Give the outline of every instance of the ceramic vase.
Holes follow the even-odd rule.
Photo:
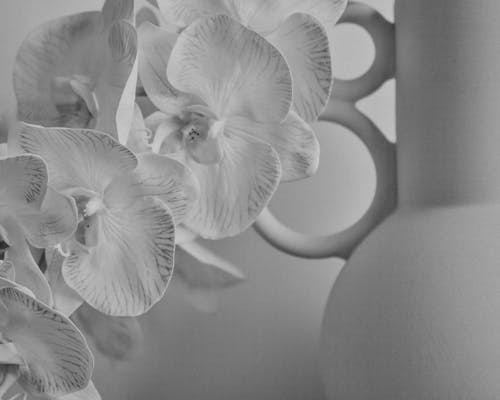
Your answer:
[[[398,200],[396,209],[366,237],[350,256],[333,287],[325,311],[321,343],[321,370],[328,398],[334,400],[467,400],[500,399],[500,1],[494,0],[395,0],[395,71],[397,86],[397,143],[396,147]]]

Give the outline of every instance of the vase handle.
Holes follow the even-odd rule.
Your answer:
[[[383,220],[394,210],[397,201],[396,166],[396,158],[395,145],[388,140],[371,120],[356,108],[355,102],[377,90],[383,83],[394,76],[394,26],[386,20],[375,10],[363,3],[351,2],[340,22],[357,24],[365,28],[372,37],[376,48],[376,56],[372,65],[367,72],[358,78],[347,81],[337,81],[334,88],[334,95],[319,120],[339,124],[350,130],[359,138],[369,151],[375,166],[377,183],[374,197],[367,211],[356,223],[342,231],[328,235],[308,235],[297,232],[284,225],[266,207],[254,225],[256,231],[273,246],[289,254],[306,258],[319,258],[338,257],[347,259],[360,242]]]

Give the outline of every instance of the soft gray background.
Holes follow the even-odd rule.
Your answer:
[[[197,311],[187,302],[184,291],[174,282],[163,301],[141,320],[145,329],[144,347],[136,353],[134,362],[116,363],[97,357],[95,381],[105,400],[166,399],[186,400],[190,399],[219,400],[230,399],[247,400],[319,400],[323,398],[317,366],[318,343],[323,307],[336,276],[344,262],[340,260],[308,261],[294,258],[279,252],[262,241],[252,229],[238,237],[209,244],[211,248],[241,268],[249,278],[246,284],[219,294],[217,311],[213,314],[204,314]],[[368,206],[374,191],[375,180],[371,160],[366,150],[351,133],[336,125],[316,124],[322,155],[318,174],[306,181],[283,185],[272,201],[271,208],[288,224],[305,232],[323,233],[342,229],[356,220]],[[0,0],[0,35],[2,46],[0,68],[0,106],[2,110],[14,108],[11,78],[12,64],[18,47],[26,33],[42,22],[57,16],[101,7],[102,0],[20,0],[16,1]],[[336,75],[344,78],[356,76],[368,66],[374,52],[370,37],[359,28],[345,25],[340,27],[334,39]],[[390,138],[394,139],[394,82],[389,82],[375,95],[358,104]],[[366,0],[392,20],[393,0]]]

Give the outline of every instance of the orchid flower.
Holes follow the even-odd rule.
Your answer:
[[[65,282],[90,305],[103,313],[119,316],[135,316],[145,312],[161,299],[167,287],[172,272],[174,251],[174,220],[180,222],[198,194],[197,184],[189,170],[180,163],[167,157],[152,154],[136,155],[105,133],[85,129],[51,128],[22,124],[19,136],[20,145],[26,152],[39,155],[46,161],[49,173],[49,186],[74,198],[79,212],[79,222],[74,237],[63,246],[69,254],[63,262],[61,272]]]
[[[13,383],[17,381],[21,387],[29,393],[37,396],[55,398],[85,389],[89,383],[93,367],[93,357],[82,334],[70,320],[33,297],[29,290],[11,281],[1,278],[0,283],[0,331],[1,335],[0,354],[0,370],[2,379],[0,385],[0,398],[2,398]]]
[[[282,53],[290,68],[293,80],[293,108],[301,118],[308,122],[314,122],[323,110],[329,98],[333,81],[329,40],[332,36],[333,28],[345,9],[348,0],[185,0],[157,0],[161,13],[177,21],[182,29],[200,18],[219,14],[228,15],[250,29],[262,35]]]
[[[153,133],[152,150],[180,160],[192,170],[200,182],[201,196],[194,209],[185,222],[188,227],[206,238],[214,239],[238,234],[252,224],[270,199],[281,179],[290,180],[308,176],[315,172],[318,162],[318,143],[311,128],[290,110],[292,95],[291,77],[287,64],[279,52],[263,38],[227,16],[216,16],[195,22],[183,31],[178,37],[151,24],[142,24],[139,35],[140,47],[139,73],[149,98],[161,110],[145,119]]]
[[[97,129],[115,135],[125,141],[134,104],[137,75],[136,55],[137,51],[137,33],[132,25],[134,0],[107,0],[101,12],[85,12],[59,18],[42,25],[29,34],[19,49],[14,68],[14,88],[18,105],[18,118],[23,121],[50,127],[69,127]]]
[[[4,257],[5,261],[12,263],[15,267],[12,272],[3,276],[14,280],[33,291],[38,299],[48,305],[52,304],[52,297],[48,283],[32,256],[28,243],[38,248],[42,248],[56,244],[66,240],[75,232],[77,224],[77,213],[75,203],[71,198],[62,195],[47,187],[48,179],[46,163],[39,157],[34,155],[20,155],[0,159],[0,234],[5,252]]]

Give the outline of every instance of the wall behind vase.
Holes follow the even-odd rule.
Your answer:
[[[241,268],[249,278],[245,284],[218,294],[218,310],[211,315],[197,312],[186,300],[185,293],[174,281],[164,300],[147,315],[141,318],[144,328],[144,347],[136,354],[134,362],[114,363],[97,356],[96,383],[105,400],[161,399],[170,398],[178,400],[198,399],[279,400],[319,400],[323,398],[316,362],[319,333],[324,303],[343,261],[339,260],[311,261],[292,258],[269,247],[251,230],[240,236],[209,244],[211,248]],[[346,130],[335,125],[317,124],[316,128],[321,145],[322,157],[318,174],[307,181],[284,185],[278,191],[271,205],[272,210],[292,226],[305,232],[322,233],[340,229],[352,223],[368,206],[374,190],[374,175],[370,158],[358,140]],[[100,8],[103,0],[30,0],[8,1],[0,1],[0,30],[2,57],[0,64],[0,110],[12,108],[14,104],[11,79],[12,64],[18,47],[26,34],[35,26],[54,17],[80,11]],[[368,36],[358,29],[340,27],[334,41],[336,74],[343,77],[351,77],[368,65],[373,49]],[[394,136],[393,97],[394,85],[392,81],[373,97],[359,104],[390,137]],[[372,0],[365,2],[382,11],[388,18],[392,18],[392,0]]]

